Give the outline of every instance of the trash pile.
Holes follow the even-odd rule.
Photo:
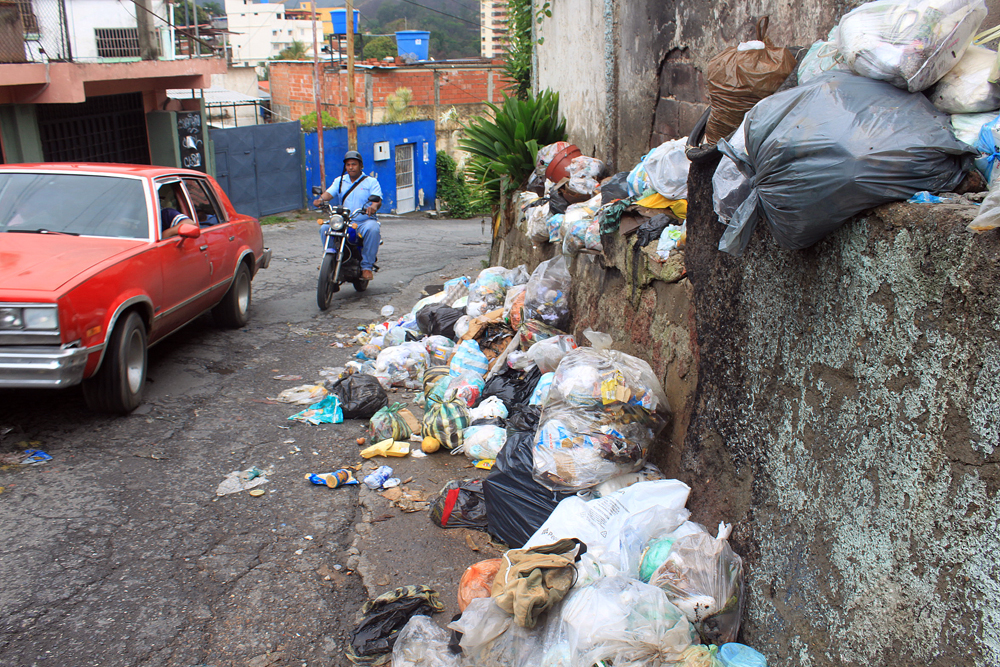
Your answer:
[[[420,300],[409,313],[367,326],[354,340],[360,350],[340,375],[326,379],[324,400],[335,399],[346,418],[367,418],[370,434],[360,456],[387,461],[362,479],[348,469],[306,476],[311,483],[335,488],[362,483],[407,511],[428,510],[430,521],[442,528],[482,529],[509,548],[502,557],[473,564],[461,578],[458,599],[462,615],[452,621],[452,637],[428,616],[440,610],[433,589],[396,589],[367,604],[348,655],[357,664],[442,665],[700,665],[754,665],[751,659],[726,661],[726,655],[762,656],[736,642],[744,602],[742,559],[728,546],[729,524],[712,531],[689,520],[687,485],[664,476],[645,459],[671,419],[671,407],[649,363],[615,349],[611,336],[586,329],[581,340],[569,333],[571,277],[562,254],[528,272],[525,266],[485,268],[477,277],[448,280],[441,291]],[[452,479],[432,498],[407,497],[391,466],[391,456],[463,456],[489,472],[487,478]],[[415,390],[413,413],[402,403],[389,403],[387,393],[396,388]],[[289,396],[316,397],[308,385]]]
[[[741,105],[734,98],[713,96],[706,142],[717,143],[724,156],[713,177],[714,210],[725,229],[718,249],[737,256],[743,253],[759,220],[764,220],[780,247],[794,250],[814,245],[859,212],[887,202],[909,200],[919,192],[927,194],[910,201],[936,203],[935,193],[970,192],[977,188],[968,173],[975,166],[990,190],[969,230],[979,232],[1000,227],[1000,186],[991,168],[998,155],[995,133],[1000,109],[1000,63],[997,52],[977,45],[996,39],[996,29],[976,35],[988,12],[984,0],[880,0],[863,4],[844,15],[826,38],[813,44],[795,70],[798,85],[775,92],[791,72],[789,54],[759,37],[719,54],[708,67],[709,90],[730,84],[742,89],[745,101],[757,94],[752,106]],[[728,122],[721,131],[711,125],[717,115]],[[974,196],[963,203],[979,203]]]

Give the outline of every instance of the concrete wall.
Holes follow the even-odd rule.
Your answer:
[[[65,3],[66,24],[70,37],[73,61],[89,61],[98,60],[98,56],[95,29],[120,28],[136,28],[136,6],[131,3],[126,4],[112,0],[76,0]],[[43,24],[43,30],[47,30],[54,34],[59,34],[58,9],[49,4],[47,13],[38,12],[38,18]],[[165,27],[166,23],[158,17],[167,17],[167,3],[162,0],[153,0],[149,8],[155,15],[150,20],[154,29]]]

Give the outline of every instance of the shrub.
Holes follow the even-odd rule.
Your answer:
[[[380,60],[390,56],[395,57],[397,54],[397,47],[395,41],[392,37],[384,36],[379,36],[371,39],[364,45],[363,56],[365,59],[374,58]]]
[[[316,113],[315,111],[299,117],[301,128],[303,132],[317,132]],[[322,111],[322,121],[324,129],[339,127],[343,126],[338,120],[326,111]]]
[[[489,211],[488,207],[476,206],[473,202],[463,172],[458,170],[455,160],[445,152],[438,152],[436,159],[437,181],[437,198],[442,201],[449,216],[456,218],[467,218],[479,215],[487,215]]]

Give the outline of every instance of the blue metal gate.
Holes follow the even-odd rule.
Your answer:
[[[216,178],[238,212],[257,217],[304,208],[302,136],[299,121],[210,130],[216,157]]]

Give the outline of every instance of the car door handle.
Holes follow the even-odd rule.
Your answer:
[[[199,247],[201,251],[205,251],[207,250],[209,246],[207,245],[203,245]]]

